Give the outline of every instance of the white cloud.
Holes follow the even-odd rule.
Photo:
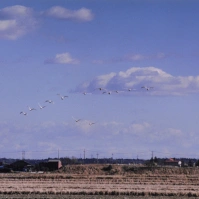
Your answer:
[[[93,15],[92,11],[86,8],[82,8],[78,10],[70,10],[60,6],[56,6],[52,7],[48,10],[43,13],[44,14],[48,16],[53,17],[58,19],[69,20],[73,20],[83,22],[91,21],[93,19]]]
[[[77,131],[75,132],[79,132],[81,134],[86,135],[93,134],[94,132],[94,128],[96,131],[96,126],[97,126],[99,125],[94,122],[89,120],[80,120],[80,122],[76,123],[71,127],[73,128]],[[95,123],[91,125],[90,124],[90,123]]]
[[[59,122],[59,123],[48,121],[42,123],[23,125],[8,123],[0,123],[0,132],[2,139],[0,141],[0,145],[1,153],[7,156],[13,155],[16,158],[18,154],[21,158],[21,151],[26,151],[27,159],[32,155],[33,158],[43,157],[41,158],[55,157],[58,149],[63,150],[69,150],[66,155],[71,155],[73,149],[76,153],[73,155],[79,155],[79,152],[77,152],[80,148],[103,151],[106,157],[109,151],[114,152],[115,155],[123,151],[126,153],[133,148],[140,150],[152,150],[162,151],[164,149],[171,152],[180,153],[184,150],[197,148],[197,144],[199,139],[197,132],[191,134],[184,132],[180,129],[167,127],[157,126],[146,121],[129,124],[120,123],[113,121],[107,121],[103,123],[98,122],[92,126],[89,125],[90,120],[84,120],[77,123],[73,121],[67,123]],[[42,151],[39,153],[29,153],[32,151]],[[16,152],[20,152],[15,154],[9,152]]]
[[[102,87],[108,90],[115,90],[124,91],[130,88],[134,88],[135,92],[130,93],[137,94],[145,93],[152,95],[182,95],[190,93],[195,93],[199,92],[199,76],[173,76],[158,68],[152,67],[133,67],[125,71],[121,71],[117,73],[111,72],[111,73],[98,76],[89,82],[85,84],[84,83],[78,86],[77,90],[81,90],[89,92],[92,92],[95,88]],[[142,86],[154,87],[148,92],[143,92]],[[121,94],[126,94],[126,92],[121,92]]]
[[[132,55],[128,57],[130,60],[137,61],[146,59],[149,57],[139,54],[136,54]]]
[[[38,24],[38,20],[36,20],[36,14],[33,10],[32,8],[20,5],[13,5],[15,6],[11,6],[0,9],[0,39],[16,40],[17,39],[25,35],[29,32],[30,32],[36,28]],[[42,14],[56,18],[61,19],[71,20],[83,22],[91,21],[93,19],[93,15],[92,11],[86,8],[82,8],[77,10],[70,10],[59,6],[55,6],[44,12]]]
[[[46,60],[45,63],[50,64],[77,64],[80,62],[76,59],[72,58],[70,54],[66,52],[65,53],[57,54],[56,54],[55,58]]]
[[[129,125],[128,126],[123,128],[120,133],[126,135],[133,135],[139,138],[145,139],[143,138],[147,135],[148,136],[150,136],[150,134],[153,128],[153,126],[147,122],[143,122],[141,123],[133,123]]]
[[[125,57],[127,58],[123,60],[135,61],[139,61],[151,59],[162,59],[166,57],[167,56],[163,53],[158,53],[156,54],[149,55],[137,54],[132,54]]]
[[[27,15],[33,11],[31,9],[24,6],[19,5],[15,5],[15,6],[6,7],[2,9],[1,10],[1,15],[3,15],[9,17],[13,17],[20,16],[18,17],[22,16],[22,17],[26,15]]]
[[[97,79],[98,85],[103,87],[107,85],[107,83],[117,74],[115,73],[109,73],[111,74],[102,75],[97,77]]]
[[[157,53],[155,56],[159,59],[165,58],[166,57],[165,53]]]
[[[130,126],[130,129],[134,132],[140,133],[141,132],[146,131],[146,129],[149,129],[151,127],[149,123],[145,122],[143,123],[135,123]]]
[[[138,54],[140,53],[133,54],[123,55],[125,56],[110,59],[104,60],[93,60],[92,63],[95,64],[103,64],[114,63],[127,62],[131,62],[147,60],[158,60],[166,58],[166,54],[161,52],[154,54]]]
[[[16,20],[1,20],[0,23],[0,31],[5,31],[13,27],[14,26],[16,26]]]
[[[37,25],[37,22],[35,18],[34,19],[34,14],[32,9],[24,6],[19,5],[15,5],[15,6],[6,7],[2,9],[0,9],[0,38],[4,39],[13,40],[17,39],[22,36],[33,30]]]
[[[185,143],[187,139],[186,140],[187,133],[183,132],[179,129],[172,128],[168,127],[169,128],[163,128],[152,124],[147,122],[141,122],[139,123],[133,123],[127,126],[120,130],[120,133],[122,136],[131,137],[138,142],[142,143],[155,144],[159,149],[161,146],[161,145],[165,146],[165,143],[168,147],[171,144],[175,143],[175,146],[173,147],[178,147],[182,145],[182,143]]]

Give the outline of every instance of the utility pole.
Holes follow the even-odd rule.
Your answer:
[[[22,151],[22,160],[26,159],[25,158],[25,151]]]
[[[84,165],[85,163],[85,148],[84,150]]]
[[[152,150],[152,165],[154,163],[153,152]]]
[[[59,148],[58,150],[58,160],[59,158]]]
[[[98,163],[98,156],[99,154],[97,152],[97,165]]]

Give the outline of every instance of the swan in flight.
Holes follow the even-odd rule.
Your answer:
[[[101,93],[104,94],[106,93],[110,95],[112,92],[119,93],[121,91],[115,90],[113,91],[105,91]]]
[[[91,126],[92,125],[96,123],[94,122],[90,122],[89,125]]]
[[[41,106],[38,102],[38,104],[41,110],[42,109],[46,107],[47,106]]]
[[[143,86],[140,88],[143,88],[147,90],[147,91],[153,88],[154,87],[149,87]]]
[[[55,103],[51,100],[46,100],[45,102],[51,103]]]
[[[72,118],[76,121],[74,122],[78,122],[82,119],[75,119],[73,116]]]
[[[121,92],[123,91],[114,90],[116,91],[113,91],[117,93]]]
[[[106,90],[108,89],[102,89],[105,90],[101,93],[104,94],[106,93],[110,95],[111,93],[111,91]]]
[[[101,93],[104,94],[106,93],[110,95],[111,93],[111,91],[105,91]]]
[[[106,90],[104,88],[100,87],[95,89],[96,90],[101,90],[99,91]]]
[[[26,116],[28,114],[25,112],[21,111],[20,114],[22,114]]]
[[[127,89],[129,92],[133,90],[135,91],[136,89],[129,88]]]
[[[29,110],[29,111],[36,110],[35,108],[30,108],[32,107],[27,106]]]
[[[93,93],[91,93],[83,92],[82,94],[84,95],[91,94]]]
[[[69,96],[61,96],[60,94],[56,94],[60,96],[61,100],[65,100],[63,99]]]

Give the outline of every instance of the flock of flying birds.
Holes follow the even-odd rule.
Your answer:
[[[99,87],[101,88],[97,88],[94,90],[98,90],[102,91],[102,94],[109,94],[109,95],[114,92],[116,93],[125,92],[124,90],[120,91],[121,90],[116,90],[110,91],[106,89]],[[151,89],[155,88],[153,87],[142,86],[142,87],[140,88],[145,89],[148,91]],[[137,89],[127,88],[129,89],[125,89],[128,91],[136,90]],[[91,93],[83,92],[84,95],[89,94],[93,94]]]
[[[50,100],[45,100],[45,103],[54,104],[54,101]],[[38,109],[28,106],[27,106],[29,110],[30,111],[34,111]],[[42,105],[39,104],[41,103],[38,103],[39,109],[43,109],[47,106],[46,105],[42,106]],[[69,96],[63,96],[59,94],[56,94],[60,96],[61,100],[65,100],[63,99]],[[27,114],[28,116],[27,112],[21,111],[20,114],[22,114],[26,116]]]
[[[100,92],[103,94],[109,94],[109,95],[113,92],[118,93],[123,92],[125,91],[117,91],[119,90],[110,91],[106,89],[100,87],[95,89],[96,90],[102,91]],[[60,94],[56,94],[60,97],[61,100],[65,100],[63,99],[68,98],[68,95],[64,95],[64,96]],[[151,89],[153,89],[153,87],[142,86],[141,88],[146,90],[149,91]],[[38,109],[28,106],[27,107],[29,111],[35,111]],[[38,105],[40,110],[41,110],[45,108],[47,106],[45,105],[42,106],[39,102]],[[50,100],[46,100],[44,101],[45,103],[54,104],[54,101]],[[29,115],[28,114],[27,112],[23,111],[22,111],[19,113],[25,116]],[[76,123],[80,121],[82,120],[80,119],[76,119],[73,117],[72,117]],[[127,91],[129,91],[129,92],[133,90],[137,90],[136,89],[128,88]],[[93,94],[91,93],[83,92],[82,94],[86,95],[89,94]],[[90,122],[89,125],[91,125],[95,124],[95,122]]]

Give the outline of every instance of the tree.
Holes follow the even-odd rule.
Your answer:
[[[154,163],[158,163],[158,159],[155,155],[154,159]]]

